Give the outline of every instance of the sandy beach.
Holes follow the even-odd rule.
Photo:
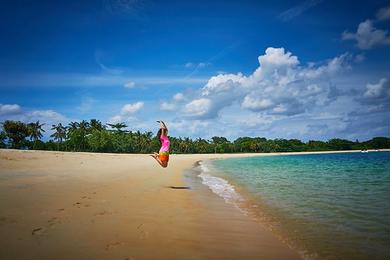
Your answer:
[[[278,239],[260,223],[245,215],[237,208],[224,202],[221,198],[204,188],[200,188],[196,185],[188,186],[184,176],[198,160],[244,156],[252,156],[260,154],[172,155],[169,167],[165,169],[156,164],[152,158],[145,154],[108,154],[5,150],[0,150],[0,259],[212,259],[298,259],[299,255]]]

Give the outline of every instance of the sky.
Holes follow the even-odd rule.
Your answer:
[[[241,136],[311,140],[327,140],[331,138],[367,140],[376,136],[390,136],[390,5],[384,1],[332,1],[320,0],[286,1],[169,1],[141,0],[45,1],[1,1],[0,19],[0,123],[7,119],[27,122],[38,121],[45,123],[45,139],[50,135],[52,124],[96,118],[104,123],[126,122],[129,130],[156,131],[158,127],[156,120],[166,120],[171,136],[209,139],[213,136],[224,136],[231,140]]]

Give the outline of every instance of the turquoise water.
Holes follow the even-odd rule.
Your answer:
[[[257,208],[270,223],[273,230],[282,237],[291,245],[295,247],[307,258],[346,259],[384,259],[390,257],[390,152],[371,152],[369,153],[346,153],[278,156],[239,158],[211,161],[209,167],[211,176],[218,176],[228,181],[228,190],[232,187],[239,187],[245,191],[247,199],[254,203],[253,208]],[[219,191],[223,190],[221,183],[214,184],[212,179],[209,186],[214,185]],[[226,190],[219,193],[224,196],[231,191]]]

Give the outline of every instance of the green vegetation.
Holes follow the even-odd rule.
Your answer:
[[[7,120],[2,123],[2,129],[0,132],[0,148],[30,149],[45,150],[94,152],[127,153],[151,153],[159,150],[160,146],[159,142],[156,137],[152,132],[126,131],[127,125],[123,123],[103,125],[99,120],[93,119],[89,121],[71,122],[67,127],[61,124],[53,125],[51,129],[53,132],[50,136],[52,139],[46,142],[41,141],[43,129],[39,121],[27,124],[19,121],[15,121]],[[326,141],[321,141],[311,140],[306,143],[296,139],[276,139],[272,140],[258,137],[242,137],[238,138],[232,142],[224,137],[213,136],[211,140],[170,137],[171,143],[171,153],[209,153],[280,152],[318,151],[335,150],[350,150],[381,149],[390,148],[390,138],[384,137],[376,137],[370,140],[363,142],[340,139],[333,139]],[[109,125],[110,129],[106,129]]]

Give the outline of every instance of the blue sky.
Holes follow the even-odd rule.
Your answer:
[[[131,130],[156,131],[156,119],[167,120],[171,135],[208,138],[222,135],[232,139],[242,136],[262,136],[268,138],[298,138],[306,141],[312,139],[325,140],[334,137],[364,140],[377,136],[390,136],[390,34],[390,6],[384,1],[325,1],[318,0],[296,1],[189,1],[98,0],[90,1],[3,1],[0,11],[0,122],[9,119],[28,121],[37,120],[44,122],[47,130],[54,123],[96,118],[104,122],[125,122]]]

